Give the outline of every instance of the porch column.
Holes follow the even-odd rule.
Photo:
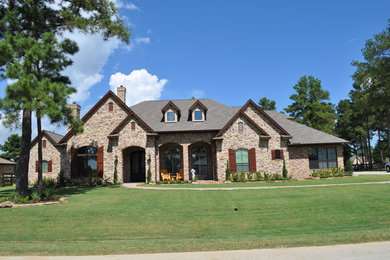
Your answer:
[[[183,162],[184,176],[184,180],[189,180],[189,170],[190,172],[189,165],[189,161],[188,144],[182,144],[183,150]]]

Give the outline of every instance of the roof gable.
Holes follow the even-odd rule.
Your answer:
[[[279,124],[270,116],[254,102],[250,99],[246,102],[246,104],[240,109],[243,111],[251,105],[260,112],[263,116],[269,120],[283,133],[282,137],[287,138],[291,138],[291,136],[289,132],[288,132]]]
[[[163,113],[167,111],[170,107],[173,107],[179,114],[180,112],[180,111],[179,107],[175,105],[173,101],[170,101],[161,109],[161,113],[162,111]]]
[[[201,107],[204,111],[207,111],[208,109],[200,100],[196,100],[193,105],[189,108],[189,111],[193,111],[197,106]]]
[[[52,144],[52,145],[56,147],[60,141],[63,137],[63,136],[56,133],[45,130],[42,130],[41,132],[43,137],[44,135],[48,141],[49,140]],[[30,145],[33,146],[38,140],[38,136],[36,136],[32,141]]]
[[[116,95],[110,90],[84,115],[81,120],[85,123],[100,106],[109,98],[111,98],[119,104],[122,109],[128,113],[133,113],[133,111]],[[72,130],[73,129],[70,129],[65,136],[61,139],[59,143],[63,143],[67,141],[67,139],[73,135]]]
[[[133,112],[131,112],[109,135],[108,137],[113,137],[118,134],[119,134],[120,130],[127,124],[132,117],[133,117],[137,120],[151,133],[155,133],[152,128],[151,128],[139,117]]]
[[[222,136],[225,131],[230,127],[235,120],[241,116],[245,118],[251,124],[263,134],[263,137],[268,138],[270,137],[268,133],[266,133],[264,129],[263,129],[257,124],[248,116],[244,113],[242,109],[240,109],[231,119],[217,134],[215,137],[216,138]]]

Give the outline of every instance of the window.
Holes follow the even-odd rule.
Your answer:
[[[178,173],[180,172],[181,164],[181,149],[173,147],[169,148],[168,147],[165,151],[165,165],[168,172],[169,173],[173,174]]]
[[[309,154],[309,165],[310,169],[317,169],[332,168],[336,168],[337,166],[337,153],[336,148],[310,148],[308,152]]]
[[[169,122],[175,122],[176,120],[176,113],[172,111],[168,111],[166,114],[166,121]]]
[[[194,121],[203,121],[203,111],[199,110],[195,110],[194,113]]]
[[[249,154],[247,149],[242,149],[242,148],[236,150],[236,164],[237,172],[249,172]]]
[[[131,122],[131,130],[135,130],[135,122]]]
[[[46,148],[46,140],[42,140],[42,148]]]
[[[239,132],[243,132],[243,122],[239,122],[238,125],[238,130]]]
[[[44,160],[42,162],[42,171],[43,173],[48,172],[48,161]]]
[[[207,148],[203,146],[199,146],[192,148],[191,152],[192,152],[191,156],[192,162],[192,167],[196,172],[196,174],[208,174],[208,165],[207,152]]]
[[[109,112],[113,111],[113,103],[111,102],[108,103]]]
[[[80,176],[97,176],[97,148],[90,146],[85,146],[78,149],[77,150],[77,169],[79,172]]]

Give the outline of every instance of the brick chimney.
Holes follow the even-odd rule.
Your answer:
[[[126,88],[121,85],[122,86],[117,87],[117,95],[125,104],[126,102]]]
[[[74,102],[71,104],[66,105],[72,110],[72,115],[74,118],[75,120],[80,119],[80,111],[81,107],[77,104],[75,103],[77,102]],[[68,129],[69,131],[71,127],[69,123],[66,125],[68,125]]]

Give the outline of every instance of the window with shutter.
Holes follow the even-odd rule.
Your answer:
[[[238,130],[239,132],[243,132],[243,122],[239,122],[238,125]]]
[[[136,126],[135,122],[131,122],[131,130],[135,130],[135,126]]]
[[[48,161],[48,169],[47,167],[48,171],[48,172],[52,172],[52,160]]]
[[[108,104],[109,112],[112,112],[113,110],[113,102],[109,102]]]
[[[42,140],[42,148],[46,148],[46,140]]]

